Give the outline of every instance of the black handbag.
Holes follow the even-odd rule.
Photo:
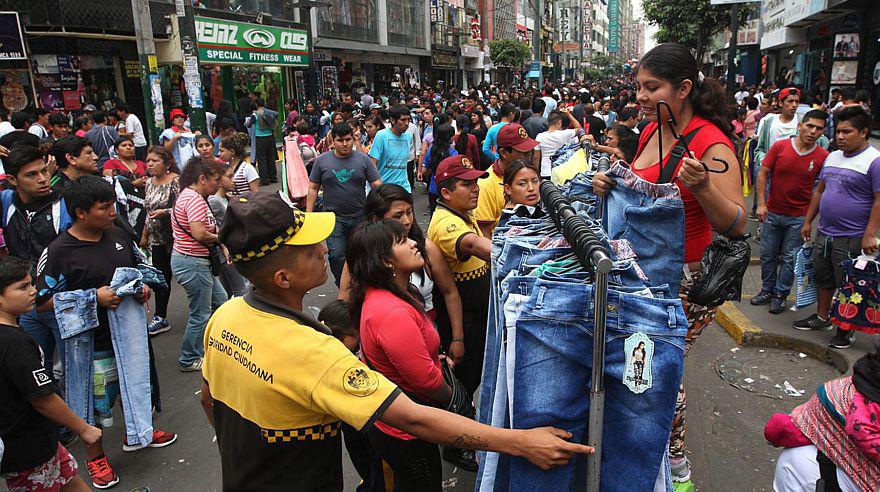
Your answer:
[[[702,306],[711,307],[718,306],[729,300],[740,301],[744,275],[750,263],[750,247],[747,240],[751,235],[747,234],[741,237],[728,239],[720,238],[712,242],[707,248],[701,260],[700,276],[689,289],[688,301]]]

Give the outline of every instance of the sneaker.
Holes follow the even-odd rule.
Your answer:
[[[179,369],[183,372],[200,372],[202,367],[202,359],[198,359],[197,361],[189,365],[181,365]]]
[[[754,306],[759,306],[769,304],[773,298],[772,293],[762,290],[750,300],[750,304]]]
[[[795,329],[803,331],[809,331],[813,330],[826,331],[833,329],[830,319],[825,321],[816,314],[812,314],[812,315],[804,319],[796,321],[792,325]]]
[[[679,458],[670,458],[670,463],[672,479],[674,483],[681,483],[688,482],[691,478],[691,470],[689,461],[686,456]]]
[[[87,461],[87,467],[93,486],[98,489],[107,489],[119,483],[119,477],[110,465],[106,456],[103,455],[93,460]]]
[[[152,320],[148,326],[148,333],[151,337],[168,331],[171,329],[170,324],[167,319],[157,316],[153,316]]]
[[[474,451],[450,447],[444,447],[442,453],[442,459],[467,471],[475,472],[478,470],[478,466]]]
[[[147,447],[154,448],[161,448],[173,444],[177,439],[177,434],[156,429],[153,432],[153,440],[148,444],[143,446],[139,445],[133,445],[123,444],[122,451],[129,452],[136,451]]]
[[[786,299],[782,297],[773,297],[770,308],[769,309],[769,313],[774,314],[779,314],[785,311],[786,305]]]
[[[850,330],[845,330],[838,328],[836,333],[830,340],[828,345],[833,348],[840,349],[845,349],[850,347],[854,341],[855,337],[855,332]]]

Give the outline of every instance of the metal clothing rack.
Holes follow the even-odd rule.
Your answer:
[[[604,401],[605,391],[604,376],[608,275],[612,267],[612,262],[608,250],[582,218],[575,211],[568,200],[555,185],[548,181],[542,181],[540,188],[542,201],[553,221],[571,246],[582,265],[595,275],[593,367],[590,395],[590,404],[588,434],[588,444],[596,449],[594,454],[588,456],[587,467],[587,491],[598,492],[600,484],[602,435],[604,418]]]

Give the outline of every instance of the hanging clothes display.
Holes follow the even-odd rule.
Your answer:
[[[600,200],[592,194],[592,172],[577,174],[567,183],[565,207],[577,213],[560,222],[544,199],[550,216],[538,218],[511,215],[495,229],[492,242],[489,314],[478,420],[494,426],[512,428],[554,426],[572,433],[572,441],[586,443],[591,409],[594,364],[602,368],[604,394],[603,445],[601,451],[601,490],[672,490],[668,466],[667,447],[683,365],[687,321],[677,292],[683,260],[684,208],[674,185],[653,185],[641,180],[620,164],[610,173],[618,183],[607,199]],[[575,457],[568,465],[545,471],[523,459],[490,452],[482,452],[476,487],[478,491],[529,491],[584,490],[587,483],[587,457]],[[608,253],[612,266],[601,275],[590,265],[581,236]],[[662,230],[662,242],[647,243],[647,238],[632,229]],[[602,361],[593,360],[595,332],[604,333]],[[555,185],[542,183],[542,196]],[[651,215],[657,213],[661,225]]]

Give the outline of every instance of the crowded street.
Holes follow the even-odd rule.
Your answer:
[[[83,0],[0,2],[0,422],[0,489],[15,492],[118,490],[381,492],[703,491],[848,492],[880,490],[880,14],[870,0],[610,0],[594,1],[374,0],[311,1],[134,0],[97,6]]]

